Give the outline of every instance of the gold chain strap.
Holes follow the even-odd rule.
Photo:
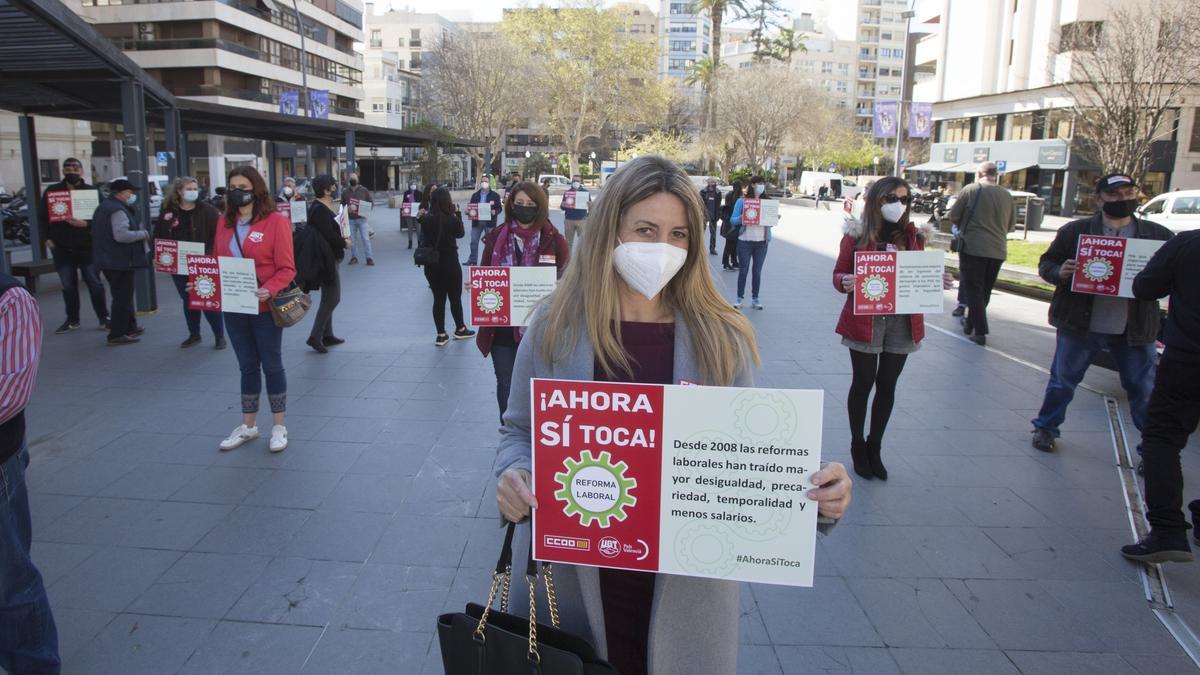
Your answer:
[[[501,574],[494,572],[491,586],[487,602],[484,607],[479,623],[473,635],[474,638],[481,643],[485,642],[486,638],[485,631],[490,611],[500,585]]]
[[[560,628],[560,624],[556,593],[551,564],[548,563],[543,565],[542,574],[548,598],[548,602],[553,628]]]
[[[511,581],[511,575],[512,567],[511,564],[506,566],[501,589],[501,598],[500,611],[508,614],[509,608],[509,600]]]
[[[540,654],[538,650],[537,639],[536,598],[537,579],[536,575],[531,576],[527,575],[526,577],[529,589],[529,598],[530,602],[529,615],[529,643],[527,656],[530,661],[536,664],[540,664]]]

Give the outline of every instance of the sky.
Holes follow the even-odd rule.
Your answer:
[[[516,7],[525,4],[520,0],[481,1],[477,0],[375,0],[376,11],[390,6],[395,9],[402,9],[407,7],[419,12],[438,13],[452,21],[499,21],[504,7]],[[781,0],[781,5],[793,13],[798,13],[798,9],[803,5],[809,4],[812,0]],[[658,0],[633,0],[642,2],[657,11]],[[933,0],[917,0],[919,6],[933,2]],[[615,0],[605,0],[604,5],[615,4]],[[559,4],[554,0],[548,0],[548,4]]]

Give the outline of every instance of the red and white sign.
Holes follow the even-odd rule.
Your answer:
[[[348,203],[349,207],[349,216],[354,217],[367,218],[373,208],[373,202],[366,200],[362,200],[355,198],[351,198]]]
[[[499,327],[526,326],[538,302],[554,291],[557,281],[557,268],[552,266],[525,267],[483,266],[471,266],[469,271],[471,310],[471,324],[477,327]]]
[[[1102,236],[1081,234],[1078,241],[1076,256],[1076,267],[1072,281],[1071,290],[1075,292],[1133,298],[1132,287],[1133,280],[1144,268],[1154,254],[1164,242],[1157,240]]]
[[[589,192],[570,190],[564,193],[560,206],[561,209],[588,210]]]
[[[72,219],[87,220],[91,219],[95,210],[99,205],[99,192],[94,189],[83,189],[79,190],[57,190],[46,193],[48,212],[48,221],[53,222],[64,222]]]
[[[854,258],[854,288],[853,311],[855,315],[882,315],[939,313],[943,311],[944,269],[944,251],[857,251]]]
[[[290,222],[294,224],[302,224],[307,222],[307,204],[301,200],[277,202],[277,211],[287,216]]]
[[[250,314],[259,314],[259,302],[255,294],[258,287],[253,259],[199,255],[190,255],[186,257],[190,289],[189,294],[189,309]]]
[[[746,226],[756,226],[771,227],[777,225],[779,218],[779,200],[748,198],[743,200],[742,224]]]
[[[201,242],[180,241],[167,239],[154,239],[154,267],[155,271],[169,274],[188,275],[187,256],[192,255],[204,256],[205,252],[205,244]]]
[[[818,504],[806,498],[812,473],[819,470],[823,391],[813,391],[602,383],[534,379],[531,395],[533,415],[533,484],[540,503],[533,517],[534,556],[539,560],[672,574],[800,586],[812,586]]]
[[[417,213],[420,205],[416,202],[403,202],[401,205],[401,217],[412,218],[417,217]]]
[[[492,216],[492,205],[488,202],[481,203],[473,202],[467,203],[466,214],[467,219],[472,221],[487,220],[491,220]]]

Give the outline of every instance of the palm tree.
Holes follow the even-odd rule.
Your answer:
[[[690,87],[700,83],[703,94],[703,101],[701,115],[701,130],[708,128],[708,123],[715,107],[715,102],[711,92],[715,88],[718,72],[721,68],[712,57],[708,56],[695,61],[690,67],[688,76],[683,82]]]
[[[714,76],[709,85],[707,96],[707,105],[709,117],[709,128],[716,128],[717,120],[717,107],[715,103],[718,87],[718,83],[715,76],[720,68],[720,56],[722,25],[726,11],[744,12],[746,0],[693,0],[694,10],[698,13],[705,11],[709,13],[712,26],[711,34],[710,55],[713,65],[712,69]]]

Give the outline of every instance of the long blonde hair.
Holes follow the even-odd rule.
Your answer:
[[[631,372],[631,362],[616,328],[620,320],[619,281],[613,265],[613,252],[618,243],[618,231],[622,218],[631,206],[656,194],[667,193],[678,197],[685,205],[688,227],[688,254],[685,264],[661,292],[667,307],[681,315],[690,332],[699,370],[706,384],[731,385],[739,371],[760,363],[754,331],[749,322],[720,295],[713,282],[704,249],[704,210],[699,195],[684,172],[667,159],[655,156],[641,156],[623,165],[606,182],[598,198],[594,200],[578,251],[572,258],[555,292],[547,299],[541,355],[549,363],[563,362],[576,348],[583,330],[594,347],[596,361],[608,377]]]
[[[184,187],[190,183],[198,183],[197,179],[189,176],[180,176],[170,183],[163,196],[163,200],[160,211],[163,213],[174,210],[182,200],[182,192]]]

